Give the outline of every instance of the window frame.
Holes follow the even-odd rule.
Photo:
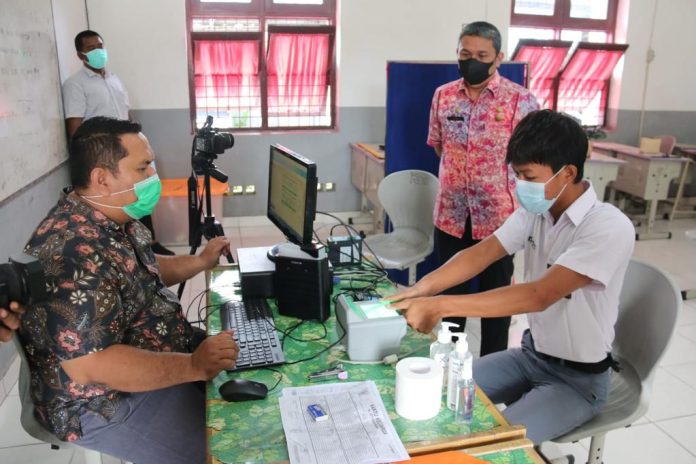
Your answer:
[[[516,0],[512,0],[511,5],[511,27],[527,27],[549,29],[554,30],[554,40],[561,40],[561,31],[569,29],[573,30],[596,31],[606,32],[607,36],[607,43],[613,43],[615,34],[619,0],[608,0],[607,9],[607,18],[603,20],[584,18],[574,18],[570,16],[571,0],[555,0],[554,5],[554,14],[549,16],[545,15],[519,14],[515,12]]]
[[[338,129],[337,76],[337,53],[336,48],[338,23],[337,10],[338,0],[325,0],[323,5],[274,4],[272,0],[252,0],[250,4],[240,3],[229,4],[214,2],[203,2],[199,0],[186,0],[186,11],[187,49],[190,121],[192,134],[197,131],[196,118],[197,109],[195,95],[194,54],[194,40],[260,40],[259,55],[259,77],[261,101],[261,126],[244,128],[220,127],[222,129],[248,133],[263,132],[333,131]],[[271,30],[276,33],[281,32],[303,34],[328,34],[330,43],[329,74],[330,124],[326,126],[269,126],[267,65],[266,58]],[[259,20],[260,31],[255,32],[192,31],[193,18],[209,18],[254,18]],[[327,26],[289,25],[268,24],[269,20],[287,18],[316,19],[328,19],[332,24]],[[229,5],[234,5],[235,10],[230,12]]]
[[[571,48],[564,62],[556,76],[554,83],[554,98],[553,109],[557,111],[558,105],[558,101],[560,97],[560,86],[563,76],[578,50],[591,50],[615,52],[619,50],[624,57],[629,45],[627,44],[603,43],[579,42],[576,46]],[[608,121],[609,103],[612,90],[611,81],[611,74],[609,78],[604,80],[604,90],[601,92],[605,93],[602,104],[602,121],[596,126],[603,127],[609,127]]]
[[[616,46],[621,47],[626,46],[621,44],[615,44],[616,31],[620,0],[607,0],[607,19],[574,18],[570,16],[571,0],[554,0],[554,15],[515,14],[516,0],[511,1],[511,16],[510,27],[545,29],[553,31],[553,39],[520,39],[524,40],[534,40],[538,42],[561,43],[561,35],[563,30],[577,30],[585,32],[602,32],[606,34],[606,42],[598,43],[580,41],[570,49],[554,80],[553,93],[553,109],[558,107],[560,77],[574,53],[577,45],[581,44],[585,48],[596,47],[611,50]],[[609,79],[606,90],[606,97],[602,111],[604,116],[602,121],[597,122],[600,127],[612,128],[616,125],[615,117],[611,115],[609,106],[612,92],[616,90],[611,88],[621,84]],[[520,45],[519,41],[511,57],[514,57]]]

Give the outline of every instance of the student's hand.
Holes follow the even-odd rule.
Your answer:
[[[197,375],[198,380],[209,380],[213,378],[222,370],[234,367],[237,359],[239,349],[233,338],[232,331],[226,331],[207,338],[198,346],[192,356],[193,367]]]
[[[418,297],[414,298],[404,298],[390,304],[390,307],[401,311],[402,316],[406,318],[407,322],[413,329],[423,333],[430,333],[441,318],[437,305],[438,297]]]
[[[430,296],[428,292],[418,283],[411,287],[406,287],[401,289],[397,292],[395,294],[384,297],[381,301],[392,303],[404,300],[409,299],[420,297]]]
[[[0,341],[5,342],[12,340],[13,331],[18,329],[20,324],[20,315],[26,311],[25,307],[16,302],[11,302],[8,308],[0,308]]]
[[[231,253],[229,240],[223,236],[221,237],[216,237],[208,241],[204,249],[201,253],[200,256],[204,263],[206,269],[210,269],[217,265],[222,254],[228,257]]]

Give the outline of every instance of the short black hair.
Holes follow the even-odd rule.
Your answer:
[[[90,30],[84,30],[76,35],[74,41],[75,48],[77,52],[82,52],[83,43],[82,43],[84,38],[96,36],[103,40],[103,38],[97,32]]]
[[[582,127],[572,117],[550,110],[541,110],[532,112],[522,119],[513,132],[508,144],[506,162],[515,165],[521,165],[531,163],[550,166],[555,174],[565,165],[574,165],[577,169],[577,175],[573,183],[581,182],[584,174],[584,164],[586,160],[588,148],[588,139]]]
[[[500,31],[493,24],[483,21],[477,21],[465,25],[461,31],[458,40],[458,47],[461,42],[462,37],[467,36],[475,36],[491,40],[493,44],[496,54],[500,53],[502,42]]]
[[[118,162],[129,154],[122,143],[121,136],[125,134],[137,134],[141,132],[141,124],[125,120],[99,116],[85,120],[78,128],[71,139],[69,161],[72,186],[76,188],[88,188],[90,180],[90,175],[93,169],[99,167],[107,169],[114,174],[118,174]]]

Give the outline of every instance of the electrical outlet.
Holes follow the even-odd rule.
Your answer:
[[[244,187],[241,185],[233,185],[231,189],[232,195],[242,195],[244,192]]]
[[[325,182],[324,185],[324,190],[328,192],[336,191],[335,190],[335,183],[333,182]]]
[[[321,182],[317,182],[317,191],[320,192],[323,190],[323,184]]]
[[[255,185],[246,185],[244,188],[244,194],[247,195],[255,194],[256,192]]]

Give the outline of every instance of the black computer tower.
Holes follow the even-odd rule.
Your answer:
[[[278,308],[280,314],[307,320],[325,321],[330,316],[330,299],[332,291],[332,279],[330,274],[328,257],[324,254],[317,258],[309,256],[304,257],[275,255],[274,289]]]

